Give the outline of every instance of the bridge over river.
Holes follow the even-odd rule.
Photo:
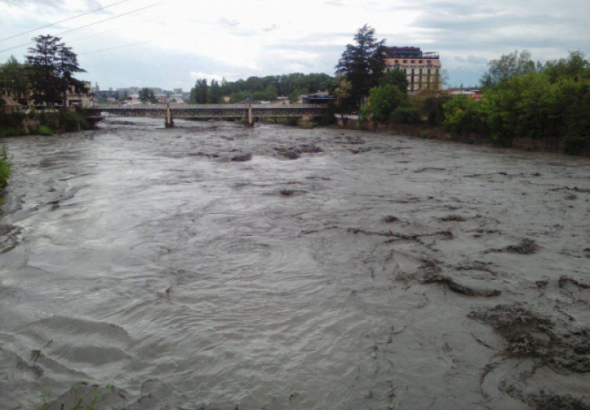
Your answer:
[[[308,117],[318,117],[326,114],[326,106],[314,104],[272,105],[226,104],[190,105],[184,104],[169,104],[165,106],[155,105],[122,106],[118,105],[99,105],[88,109],[88,119],[93,122],[97,122],[103,119],[103,114],[130,117],[141,117],[164,118],[166,127],[170,128],[174,126],[173,118],[198,119],[207,119],[244,118],[247,124],[252,126],[256,118],[276,118],[293,117],[297,118]]]

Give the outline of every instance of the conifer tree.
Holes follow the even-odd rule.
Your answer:
[[[34,100],[38,103],[44,103],[50,106],[63,102],[65,103],[67,91],[72,88],[77,92],[88,92],[83,82],[75,78],[74,75],[86,71],[79,67],[77,56],[70,47],[66,47],[64,43],[60,42],[61,38],[49,35],[34,37],[36,45],[28,50],[30,54],[26,56],[29,69],[29,77]]]
[[[351,99],[356,106],[359,106],[363,98],[368,96],[370,89],[378,85],[379,80],[382,76],[385,69],[385,40],[378,41],[375,37],[375,30],[368,25],[364,25],[357,33],[354,38],[356,45],[348,44],[336,67],[337,74],[344,74],[351,85]]]

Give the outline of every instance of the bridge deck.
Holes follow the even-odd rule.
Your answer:
[[[243,118],[248,117],[250,109],[253,117],[292,117],[319,116],[325,114],[326,106],[322,105],[312,104],[277,105],[255,105],[235,104],[201,105],[171,104],[168,106],[160,106],[148,105],[132,106],[100,105],[88,109],[89,117],[98,117],[105,113],[122,116],[135,117],[144,117],[165,118],[169,109],[171,118]]]

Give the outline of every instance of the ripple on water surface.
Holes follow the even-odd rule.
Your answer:
[[[561,310],[549,312],[558,326],[566,309],[570,326],[588,327],[584,288],[588,256],[578,238],[585,236],[588,201],[584,177],[590,168],[587,161],[560,159],[558,168],[550,157],[367,133],[326,129],[310,130],[264,125],[249,130],[233,123],[177,121],[178,129],[163,130],[159,120],[106,121],[100,130],[45,139],[17,138],[8,141],[16,171],[6,198],[1,245],[8,250],[0,256],[0,406],[18,409],[41,397],[41,387],[62,394],[75,383],[111,384],[119,388],[114,404],[130,409],[191,408],[265,409],[272,408],[329,409],[389,408],[422,409],[526,408],[526,397],[557,383],[574,396],[587,375],[563,376],[531,373],[533,362],[496,361],[504,345],[491,328],[467,318],[473,309],[520,302],[540,311],[555,302]],[[527,256],[504,251],[526,240],[534,240],[536,252]],[[497,290],[485,298],[456,293],[458,286]],[[565,266],[572,277],[568,288],[557,286]],[[574,200],[564,189],[578,186]]]

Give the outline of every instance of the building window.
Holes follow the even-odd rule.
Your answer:
[[[411,63],[414,64],[415,62],[415,60],[412,60]]]
[[[419,64],[422,64],[424,62],[421,60],[419,60]]]
[[[427,71],[427,73],[430,77],[431,73],[431,71],[430,67]]]
[[[415,70],[413,69],[411,69],[411,72],[412,78],[415,74]]]
[[[403,63],[406,64],[407,62],[407,60],[403,60]]]

